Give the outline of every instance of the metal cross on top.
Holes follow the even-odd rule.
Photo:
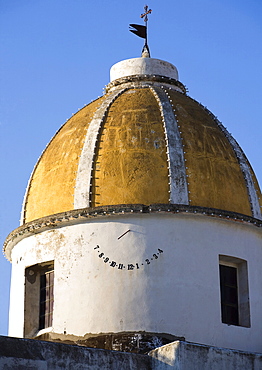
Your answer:
[[[151,14],[152,10],[147,8],[149,7],[147,6],[146,4],[144,8],[145,12],[139,17],[144,18],[144,21],[147,22],[148,20],[148,14]]]

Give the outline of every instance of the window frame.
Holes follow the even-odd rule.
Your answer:
[[[250,312],[249,294],[248,279],[248,268],[246,260],[231,256],[225,255],[219,255],[219,281],[221,285],[221,276],[220,265],[230,267],[236,268],[237,290],[237,301],[238,319],[235,323],[231,322],[225,320],[223,316],[223,305],[221,287],[219,284],[220,290],[220,300],[221,320],[223,324],[238,326],[247,327],[251,327]]]
[[[54,281],[55,279],[54,266],[54,261],[49,261],[42,263],[33,265],[25,268],[25,284],[24,307],[24,338],[30,338],[35,337],[40,332],[38,331],[47,330],[52,327],[54,306],[54,283],[50,292],[52,295],[51,299],[48,299],[49,306],[48,310],[48,315],[49,319],[47,321],[44,317],[44,327],[40,322],[40,303],[41,301],[40,296],[41,276],[52,273],[53,271]]]
[[[39,330],[45,329],[52,326],[53,318],[53,310],[54,296],[53,292],[54,282],[54,269],[47,269],[49,270],[44,270],[40,272],[40,276],[39,299]]]

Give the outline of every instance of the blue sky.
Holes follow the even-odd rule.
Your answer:
[[[0,155],[2,179],[0,183],[0,236],[2,245],[7,234],[19,226],[20,211],[27,182],[34,166],[43,149],[60,126],[81,107],[102,94],[102,89],[109,81],[109,69],[115,63],[121,60],[140,56],[143,40],[128,32],[128,23],[141,23],[140,15],[145,5],[144,1],[64,0],[0,0]],[[262,74],[261,70],[262,60],[262,0],[151,0],[148,4],[153,11],[149,18],[149,44],[152,57],[169,61],[178,68],[180,81],[187,86],[190,96],[202,103],[218,117],[238,141],[250,161],[261,185],[262,179],[261,157],[262,153],[261,109],[262,105]],[[0,334],[7,335],[10,271],[10,264],[1,254],[0,261]]]

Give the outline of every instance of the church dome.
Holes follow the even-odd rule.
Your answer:
[[[22,224],[48,215],[81,208],[123,204],[178,204],[219,209],[261,219],[261,195],[257,180],[247,159],[238,144],[211,112],[187,95],[185,87],[179,82],[176,68],[171,64],[157,59],[147,58],[135,58],[119,62],[111,68],[111,80],[104,95],[84,107],[69,119],[54,136],[37,163],[31,176],[25,197],[22,213]]]

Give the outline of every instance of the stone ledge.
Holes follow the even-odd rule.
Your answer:
[[[184,341],[185,338],[166,333],[155,333],[142,331],[138,332],[128,332],[105,333],[95,334],[88,333],[81,337],[65,334],[61,334],[50,332],[38,335],[29,339],[35,339],[37,340],[54,342],[81,346],[90,348],[110,350],[140,354],[146,354],[150,351],[161,346],[168,344],[175,341]]]

